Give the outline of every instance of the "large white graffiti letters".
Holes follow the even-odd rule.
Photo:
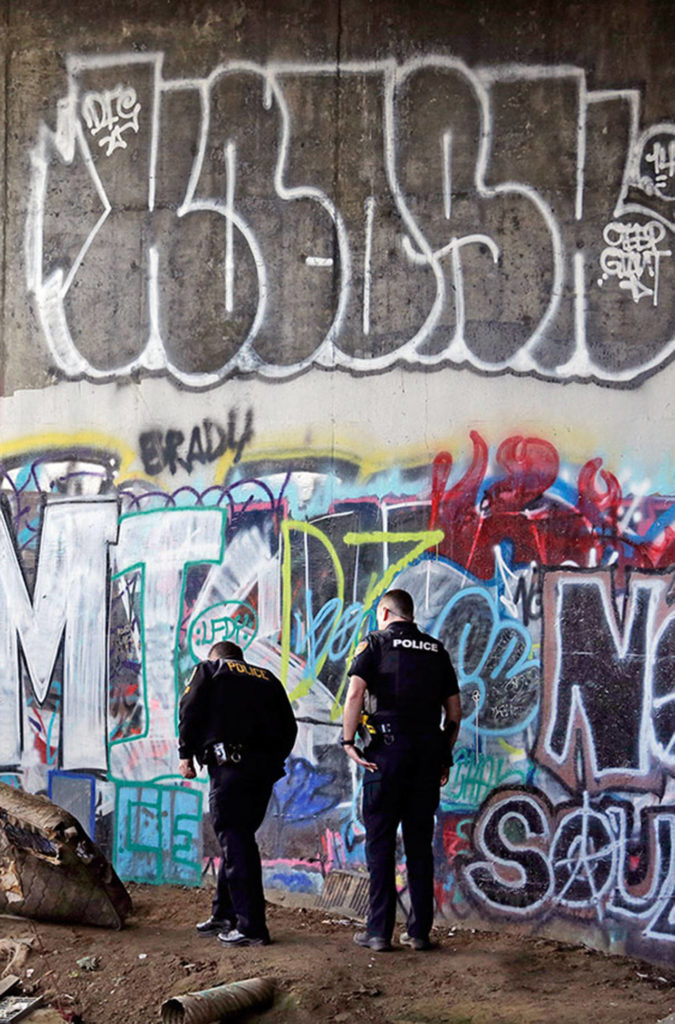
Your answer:
[[[403,362],[409,366],[468,365],[485,374],[510,370],[563,381],[572,377],[618,383],[635,381],[663,366],[675,350],[675,314],[666,298],[675,284],[671,247],[674,131],[665,123],[638,134],[640,95],[632,90],[590,92],[581,68],[512,66],[472,69],[456,58],[437,56],[342,65],[224,63],[207,77],[166,79],[160,54],[123,54],[69,58],[67,95],[58,104],[56,131],[43,125],[33,153],[26,233],[27,281],[53,362],[65,376],[105,380],[143,371],[167,373],[186,386],[204,389],[242,371],[279,379],[314,365],[373,373]]]
[[[672,700],[659,691],[664,687],[658,671],[659,659],[667,656],[674,619],[666,599],[671,579],[658,574],[636,573],[630,577],[630,590],[617,596],[610,571],[590,574],[571,571],[546,573],[543,591],[545,614],[543,692],[539,733],[534,755],[572,791],[586,788],[590,793],[617,787],[650,790],[658,788],[661,764],[668,769],[673,762],[671,748],[663,743],[664,732],[671,718]]]
[[[471,853],[460,854],[456,862],[463,889],[472,901],[496,917],[522,920],[544,918],[556,909],[567,917],[594,918],[601,922],[607,917],[620,920],[633,931],[629,946],[636,949],[654,940],[675,942],[675,929],[672,919],[675,866],[675,809],[671,805],[647,808],[640,813],[637,834],[633,828],[634,813],[629,804],[609,798],[594,806],[586,792],[580,805],[566,804],[555,809],[542,793],[527,787],[503,787],[494,791],[483,805],[474,826]]]
[[[118,508],[116,499],[66,500],[50,500],[45,507],[36,575],[32,601],[29,596],[5,518],[0,516],[0,750],[0,764],[19,764],[22,760],[20,679],[18,673],[20,647],[37,702],[42,705],[46,698],[59,648],[63,639],[62,766],[67,769],[107,769],[106,723],[107,719],[107,626],[108,548],[117,538]]]
[[[554,889],[554,878],[548,862],[547,853],[551,835],[547,802],[535,794],[508,790],[508,801],[496,790],[500,797],[490,796],[473,828],[472,844],[475,854],[469,863],[461,865],[462,876],[469,893],[475,898],[486,904],[496,913],[517,907],[519,917],[526,917],[538,914],[544,902],[550,898]]]
[[[224,513],[214,509],[183,509],[159,511],[123,517],[120,524],[119,542],[115,553],[118,575],[140,572],[142,576],[142,636],[145,722],[142,736],[113,744],[111,750],[111,771],[121,777],[134,777],[150,765],[156,774],[175,772],[177,767],[176,732],[177,697],[175,686],[167,687],[167,680],[174,680],[176,650],[186,570],[191,563],[221,562],[224,548]]]

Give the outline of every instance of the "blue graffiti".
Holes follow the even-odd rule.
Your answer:
[[[339,801],[339,789],[334,785],[335,779],[334,773],[321,771],[312,766],[307,760],[300,758],[291,758],[288,763],[287,775],[276,784],[273,798],[278,808],[278,813],[286,823],[297,823],[314,819],[335,807]]]
[[[141,785],[117,783],[117,808],[114,844],[114,866],[122,878],[143,882],[161,883],[166,882],[198,886],[201,880],[201,845],[202,793],[180,786]]]

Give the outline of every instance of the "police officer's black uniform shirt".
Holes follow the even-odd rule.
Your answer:
[[[297,727],[291,706],[282,683],[268,670],[237,659],[222,659],[217,661],[203,661],[197,665],[180,701],[179,710],[179,756],[184,759],[194,757],[203,760],[205,748],[211,743],[240,744],[244,749],[244,757],[253,757],[258,764],[266,763],[282,775],[282,764],[292,749],[297,733]]]
[[[395,712],[401,729],[413,735],[428,734],[439,730],[442,708],[448,697],[459,692],[456,675],[448,654],[441,641],[420,631],[415,623],[407,621],[395,621],[384,630],[371,632],[357,647],[348,674],[360,676],[366,681],[365,710],[377,720],[378,713]]]

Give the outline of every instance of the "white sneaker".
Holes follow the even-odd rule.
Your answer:
[[[432,944],[428,938],[427,939],[412,937],[405,930],[400,936],[399,941],[401,945],[411,948],[417,951],[426,951],[432,948]]]
[[[270,941],[269,937],[257,937],[247,936],[235,928],[226,933],[222,931],[218,936],[218,940],[225,946],[229,947],[252,946],[263,946],[268,945]]]

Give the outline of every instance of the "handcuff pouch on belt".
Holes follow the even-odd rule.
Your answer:
[[[209,745],[209,751],[217,766],[228,765],[232,766],[241,764],[244,752],[242,744],[216,742]]]

